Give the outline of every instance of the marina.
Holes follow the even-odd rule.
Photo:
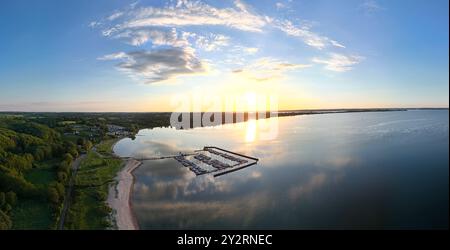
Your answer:
[[[181,163],[184,167],[188,167],[191,171],[197,175],[211,174],[215,177],[219,176],[239,170],[256,164],[259,159],[248,156],[230,151],[221,148],[215,147],[204,147],[203,150],[199,150],[195,151],[195,154],[184,154],[180,153],[179,155],[174,157],[177,161]]]
[[[114,151],[118,156],[142,158],[174,157],[160,160],[144,161],[133,173],[135,180],[130,201],[140,229],[146,230],[159,229],[197,229],[220,230],[240,229],[247,230],[265,228],[271,229],[328,228],[343,229],[353,227],[378,228],[386,226],[394,228],[439,228],[447,226],[447,219],[439,223],[439,218],[448,218],[448,203],[445,199],[448,195],[448,111],[428,111],[378,112],[319,115],[280,118],[278,139],[271,141],[259,140],[257,134],[254,141],[249,143],[246,128],[229,124],[217,129],[201,128],[193,130],[175,130],[171,128],[149,129],[141,130],[135,140],[123,139],[115,146]],[[186,154],[179,158],[193,163],[210,174],[197,175],[174,158]],[[212,162],[216,160],[231,167],[219,170],[201,160]],[[257,160],[237,155],[239,154],[259,158],[255,166],[244,167]],[[243,164],[227,159],[224,155],[249,162]],[[265,121],[259,120],[256,127],[263,126]],[[405,201],[401,203],[388,204],[392,200]],[[128,193],[127,186],[122,185],[124,194]],[[346,149],[341,146],[347,144],[352,147]]]
[[[178,155],[174,155],[153,157],[121,157],[122,159],[127,160],[133,159],[134,160],[140,161],[159,160],[172,158],[178,161],[182,165],[198,176],[207,174],[211,174],[216,177],[242,169],[257,164],[259,159],[234,152],[217,147],[211,146],[206,146],[201,150],[197,150],[192,153],[184,153],[180,152]]]

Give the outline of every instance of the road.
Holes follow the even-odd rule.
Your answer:
[[[86,154],[81,154],[72,164],[72,173],[68,188],[67,187],[66,195],[64,200],[63,207],[58,225],[58,230],[63,230],[64,228],[64,223],[67,212],[70,205],[73,187],[75,181],[76,175],[82,161],[86,156]]]

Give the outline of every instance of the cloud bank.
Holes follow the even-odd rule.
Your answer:
[[[133,47],[146,47],[132,52],[121,52],[109,54],[98,58],[102,60],[121,60],[120,64],[116,65],[118,69],[125,72],[133,78],[144,79],[146,83],[153,83],[173,79],[183,75],[190,75],[206,71],[204,59],[198,58],[199,51],[210,53],[216,51],[224,51],[228,46],[227,53],[240,53],[236,57],[242,57],[254,55],[260,52],[259,47],[249,47],[238,43],[239,38],[223,34],[223,29],[241,33],[264,34],[273,30],[279,30],[287,36],[297,39],[307,46],[318,51],[337,49],[341,50],[347,48],[341,43],[328,37],[312,31],[310,26],[259,14],[250,6],[241,0],[235,0],[230,7],[218,8],[199,1],[180,0],[172,4],[167,4],[163,7],[140,7],[135,3],[100,20],[91,22],[89,26],[96,29],[101,29],[102,35],[106,38],[119,40]],[[296,70],[305,66],[300,64],[285,62],[279,63],[283,60],[274,59],[268,60],[266,56],[241,69],[241,72],[255,72],[255,79],[269,79],[284,72]],[[335,53],[331,53],[328,58],[316,57],[311,60],[312,63],[325,65],[324,69],[338,72],[344,72],[350,70],[361,61],[359,57]],[[219,27],[221,32],[210,32]],[[236,60],[236,63],[242,64],[242,60]],[[202,28],[200,32],[198,27]]]
[[[119,69],[127,73],[133,77],[137,77],[144,80],[145,83],[155,83],[170,80],[183,75],[190,75],[205,72],[207,68],[204,62],[203,62],[195,56],[193,52],[187,49],[175,48],[168,48],[159,50],[147,51],[143,50],[139,51],[135,51],[127,53],[123,52],[104,56],[99,59],[104,60],[120,60],[121,62],[115,66]]]
[[[294,70],[306,68],[312,65],[299,64],[295,64],[282,61],[272,58],[266,58],[261,58],[246,66],[245,67],[233,70],[232,72],[236,74],[241,74],[250,79],[255,80],[260,82],[265,81],[276,79],[282,77],[283,73]]]
[[[335,53],[331,53],[328,57],[329,58],[313,58],[313,62],[318,64],[322,64],[325,65],[325,69],[332,71],[339,72],[345,72],[350,70],[354,67],[353,66],[357,64],[363,60],[363,58],[359,56],[348,56],[340,54]]]

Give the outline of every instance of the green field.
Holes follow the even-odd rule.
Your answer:
[[[106,202],[109,185],[114,182],[114,178],[122,165],[122,159],[111,157],[106,157],[91,150],[81,164],[76,179],[74,189],[74,197],[66,221],[65,228],[70,229],[104,229],[112,226],[109,221],[108,217],[111,211]],[[104,144],[112,145],[110,141]],[[108,151],[106,146],[102,146],[106,151]]]
[[[32,169],[25,175],[25,179],[37,185],[45,185],[49,183],[54,180],[55,180],[55,173],[49,170],[43,169]]]
[[[51,161],[47,161],[36,164],[36,167],[28,171],[25,175],[25,179],[36,185],[48,185],[48,184],[56,179],[55,173],[53,169],[54,167],[58,162],[58,161],[53,160]]]
[[[60,125],[71,125],[76,124],[76,121],[63,121],[58,123]]]
[[[104,155],[112,156],[113,154],[113,147],[115,143],[119,141],[119,139],[108,139],[110,140],[105,140],[98,144],[96,148],[97,148],[97,152],[98,152]]]
[[[54,222],[52,214],[52,210],[49,203],[45,201],[33,200],[19,200],[19,201],[15,208],[12,216],[13,224],[13,229],[25,229],[30,230],[37,229],[51,229]]]
[[[0,112],[0,118],[22,118],[23,116],[24,115],[20,115],[6,114],[1,114]]]
[[[119,139],[114,136],[108,136],[108,124],[125,127],[131,134],[137,133],[140,127],[151,127],[168,124],[169,114],[89,113],[36,113],[0,112],[0,216],[0,229],[55,229],[66,200],[72,201],[64,221],[68,222],[65,228],[82,229],[101,229],[108,228],[110,224],[108,218],[110,211],[105,202],[107,196],[108,188],[123,162],[119,159],[114,157],[112,147]],[[70,167],[76,158],[92,150],[83,162],[70,197],[65,197],[72,171]],[[93,149],[92,144],[101,143]]]
[[[45,200],[29,199],[20,199],[14,210],[12,217],[13,223],[13,229],[51,229],[54,223],[54,220],[52,214],[52,209],[49,203]],[[55,174],[52,168],[56,161],[47,161],[37,164],[37,167],[30,170],[25,174],[25,179],[29,181],[37,186],[44,187],[55,180]]]

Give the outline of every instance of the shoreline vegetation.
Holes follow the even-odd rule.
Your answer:
[[[133,172],[141,164],[131,160],[125,161],[113,153],[113,147],[120,139],[129,137],[133,139],[140,129],[170,126],[170,113],[49,113],[27,112],[0,112],[0,229],[57,229],[60,221],[63,229],[137,229],[138,225],[132,211],[131,200],[134,179]],[[403,111],[416,109],[329,109],[325,110],[312,110],[278,111],[278,117],[289,116],[334,113]],[[85,155],[76,171],[70,167],[81,155]],[[66,199],[68,199],[67,213],[62,213]],[[69,193],[70,181],[74,177],[73,190]]]
[[[63,229],[102,229],[113,228],[114,226],[110,219],[111,209],[106,202],[111,184],[114,183],[114,179],[117,173],[122,167],[123,163],[121,159],[111,155],[99,153],[99,148],[103,146],[102,144],[112,145],[110,140],[106,140],[95,147],[87,153],[86,158],[82,161],[75,179],[74,191],[72,196],[72,200],[70,204],[69,210]]]

